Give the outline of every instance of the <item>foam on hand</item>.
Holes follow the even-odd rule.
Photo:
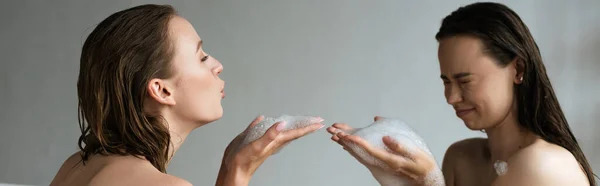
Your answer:
[[[237,144],[232,144],[234,149],[227,155],[227,159],[229,159],[242,148],[248,144],[262,137],[267,131],[270,128],[275,124],[282,121],[287,122],[282,132],[285,131],[292,130],[305,127],[313,124],[320,123],[324,121],[321,117],[307,116],[293,116],[284,114],[278,117],[265,117],[264,119],[248,130],[243,134],[246,137]],[[279,148],[279,150],[275,151],[272,155],[276,154],[283,148],[288,145],[284,145]]]
[[[433,158],[433,155],[424,141],[411,127],[401,120],[388,118],[382,118],[363,128],[358,128],[351,131],[345,131],[346,133],[358,136],[367,141],[371,145],[377,148],[385,149],[391,152],[383,142],[382,138],[385,136],[389,136],[396,141],[411,154],[413,152],[419,149],[425,152]],[[412,183],[409,179],[395,174],[396,170],[393,170],[383,162],[371,156],[362,148],[355,144],[348,144],[349,148],[356,154],[355,158],[359,158],[368,165],[367,166],[377,181],[383,186],[396,186],[411,185]],[[426,186],[445,186],[444,178],[440,168],[436,165],[434,169],[428,174],[424,181]]]

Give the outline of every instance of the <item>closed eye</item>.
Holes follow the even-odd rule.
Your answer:
[[[470,79],[469,77],[471,76],[471,73],[463,72],[455,74],[452,77],[457,80],[458,83],[462,84],[466,84],[472,81]],[[444,82],[444,84],[449,84],[450,82],[450,78],[442,74],[440,77]]]
[[[211,56],[207,55],[201,58],[201,62],[204,62]]]

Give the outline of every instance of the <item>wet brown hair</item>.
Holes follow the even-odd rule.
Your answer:
[[[515,91],[518,107],[518,119],[521,127],[538,135],[545,140],[563,147],[571,152],[584,170],[591,185],[595,186],[594,174],[587,160],[569,126],[558,101],[546,72],[539,49],[528,28],[514,11],[502,4],[489,2],[480,2],[461,7],[443,19],[441,26],[435,37],[438,41],[445,38],[460,35],[477,36],[483,43],[487,53],[495,59],[498,65],[505,67],[516,59],[520,60],[524,63],[523,80],[522,84],[515,86]]]
[[[146,159],[161,172],[166,172],[166,165],[169,160],[170,136],[166,123],[161,116],[153,115],[144,112],[144,101],[147,96],[147,85],[152,78],[168,78],[172,75],[170,66],[173,55],[173,48],[169,35],[169,21],[176,15],[176,11],[171,6],[150,4],[133,7],[114,13],[99,23],[87,38],[83,46],[80,61],[80,70],[77,84],[78,102],[78,117],[81,133],[78,144],[81,151],[82,161],[84,165],[91,155],[97,154],[108,155],[130,155]]]

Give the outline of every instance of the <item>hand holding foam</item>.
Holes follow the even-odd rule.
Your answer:
[[[422,138],[411,128],[407,124],[400,120],[378,117],[375,122],[363,128],[353,129],[344,124],[336,124],[332,127],[328,128],[328,131],[333,134],[332,139],[343,145],[346,150],[360,162],[366,166],[378,182],[383,186],[412,185],[416,183],[428,186],[445,186],[443,175],[436,163],[429,149]]]
[[[285,125],[279,129],[283,136],[279,139],[272,139],[282,143],[276,147],[278,148],[273,149],[271,155],[276,154],[284,147],[288,145],[291,141],[312,132],[320,128],[315,129],[313,125],[317,124],[321,127],[324,125],[320,124],[323,120],[321,117],[305,116],[300,116],[282,115],[278,117],[266,117],[263,119],[250,126],[233,141],[228,148],[232,148],[225,155],[225,159],[229,161],[236,154],[249,144],[263,138],[271,128],[276,127],[275,124],[283,122]]]
[[[226,148],[218,176],[216,185],[247,185],[254,173],[266,159],[294,140],[300,138],[317,130],[323,127],[322,119],[318,117],[300,116],[291,116],[285,115],[277,118],[268,117],[266,119],[262,116],[257,117],[244,131],[234,138]]]

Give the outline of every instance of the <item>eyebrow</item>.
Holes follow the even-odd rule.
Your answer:
[[[457,73],[453,75],[454,80],[455,79],[458,79],[464,77],[466,77],[472,75],[471,73],[463,72],[459,73]],[[441,78],[445,80],[449,80],[450,79],[446,76],[442,74],[443,75],[440,75]]]
[[[204,41],[200,40],[197,45],[196,53],[199,51],[202,46],[203,42]]]

